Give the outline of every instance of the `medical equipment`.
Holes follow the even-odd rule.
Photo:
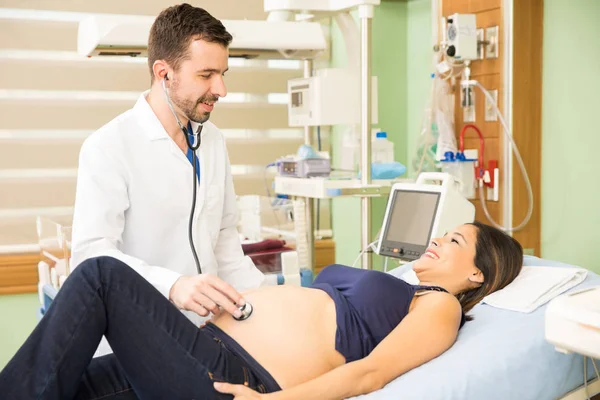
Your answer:
[[[347,68],[350,73],[357,77],[356,87],[360,87],[360,114],[360,120],[361,153],[360,184],[353,183],[353,195],[361,197],[361,247],[367,247],[371,231],[371,196],[380,195],[380,186],[372,191],[371,184],[371,144],[370,135],[373,121],[377,118],[374,105],[374,82],[371,73],[371,32],[374,7],[380,4],[380,0],[321,0],[317,1],[297,0],[265,0],[264,6],[265,11],[269,12],[269,19],[276,19],[289,21],[295,19],[303,21],[316,20],[332,16],[342,33],[347,53]],[[313,201],[308,199],[306,215],[309,257],[310,263],[314,266],[314,232],[312,228],[313,212]],[[309,117],[305,127],[305,142],[310,145],[312,140],[311,124],[319,121],[311,121]],[[313,60],[306,60],[304,78],[310,78],[313,74]],[[362,261],[362,268],[371,269],[371,254],[364,253]],[[356,10],[360,28],[358,29],[357,23],[350,11]],[[300,114],[306,115],[306,107],[299,107]],[[355,118],[351,113],[346,112],[346,118]],[[288,179],[285,177],[276,177],[276,186],[283,187],[277,184],[277,179]],[[307,198],[312,199],[317,197],[313,194],[308,194]],[[277,192],[281,194],[291,194],[283,192]],[[321,95],[328,96],[327,92]]]
[[[430,103],[425,109],[415,156],[413,158],[413,168],[416,177],[422,172],[432,172],[439,171],[439,161],[444,158],[445,152],[456,152],[457,148],[454,130],[454,98],[451,86],[447,79],[451,77],[451,73],[444,77],[439,74],[432,74],[431,89],[428,102]]]
[[[248,319],[251,315],[253,311],[253,307],[250,303],[246,303],[242,306],[238,307],[238,309],[243,314],[239,317],[233,316],[234,319],[238,321],[242,321]]]
[[[359,76],[354,70],[337,68],[317,70],[315,76],[292,79],[288,81],[288,92],[290,101],[288,103],[288,122],[291,127],[312,126],[323,126],[343,124],[360,124],[360,94],[358,82]],[[373,123],[377,123],[377,103],[376,78],[373,76],[372,107]]]
[[[566,353],[573,352],[600,360],[600,286],[595,286],[557,297],[548,304],[545,317],[545,334],[546,340],[554,345],[558,351]]]
[[[499,229],[509,232],[518,231],[527,225],[533,213],[533,192],[529,178],[522,159],[506,122],[498,107],[496,98],[482,85],[478,81],[471,79],[470,61],[480,59],[482,46],[487,46],[486,53],[492,58],[497,58],[497,27],[486,28],[487,41],[481,40],[482,33],[478,36],[476,26],[476,18],[474,14],[453,14],[446,19],[442,18],[442,25],[448,28],[442,30],[444,34],[440,44],[435,45],[436,51],[451,58],[446,64],[451,71],[454,66],[462,65],[460,85],[461,106],[463,110],[463,122],[475,122],[475,95],[474,88],[478,87],[483,93],[486,99],[486,107],[490,107],[494,114],[498,116],[508,143],[512,149],[525,181],[528,198],[528,209],[523,221],[514,227],[502,225],[493,219],[487,207],[484,186],[488,186],[492,191],[492,197],[495,201],[498,197],[499,173],[496,160],[492,160],[491,164],[486,171],[481,158],[476,176],[482,208],[491,225]],[[454,78],[455,74],[452,70],[448,76]],[[486,110],[486,120],[491,115]],[[482,150],[479,157],[483,156]],[[481,132],[477,131],[481,137]]]
[[[330,160],[326,158],[297,159],[289,158],[284,158],[277,162],[279,176],[284,176],[301,178],[320,177],[327,177],[331,174]]]
[[[433,37],[435,52],[433,56],[432,69],[436,72],[431,74],[432,82],[429,104],[426,108],[415,156],[412,161],[416,177],[422,172],[437,171],[441,166],[439,162],[444,159],[446,152],[456,153],[457,149],[454,128],[454,96],[452,86],[448,81],[455,78],[468,69],[470,60],[478,59],[478,50],[484,44],[477,38],[476,21],[476,14],[454,14],[442,20],[442,27],[443,37],[441,43],[438,43],[437,22],[434,15],[432,24],[434,28]],[[469,87],[461,92],[461,103],[465,109],[463,122],[474,122],[474,93]]]
[[[234,36],[229,48],[230,57],[272,59],[307,59],[314,58],[327,49],[327,43],[321,25],[315,22],[309,23],[302,23],[282,21],[235,20],[222,20],[223,26]],[[148,16],[118,15],[93,15],[82,20],[78,27],[78,41],[77,45],[78,53],[85,56],[147,56],[147,42],[151,26],[156,17]]]
[[[193,178],[192,182],[193,186],[192,204],[188,226],[188,238],[198,273],[201,274],[202,272],[198,257],[193,240],[193,218],[195,210],[197,193],[197,164],[196,150],[201,146],[201,132],[203,127],[201,124],[199,130],[197,133],[192,132],[191,134],[196,136],[196,144],[192,144],[189,137],[190,133],[187,128],[183,126],[176,113],[172,104],[165,81],[169,80],[167,75],[162,81],[162,86],[165,97],[169,107],[178,124],[180,129],[184,135],[188,147],[192,153]]]
[[[462,194],[469,199],[474,199],[477,182],[489,187],[492,191],[492,197],[496,202],[498,199],[498,175],[497,160],[489,160],[489,168],[485,169],[484,159],[485,149],[485,143],[483,135],[477,126],[473,124],[465,124],[460,132],[459,139],[459,150],[455,154],[451,152],[446,152],[445,157],[441,162],[443,172],[451,173],[460,183]],[[466,150],[464,144],[464,138],[465,132],[469,129],[475,130],[479,137],[479,150]]]
[[[175,118],[180,129],[184,135],[186,143],[192,154],[192,158],[191,162],[193,167],[193,178],[192,182],[193,186],[192,204],[190,212],[188,227],[188,235],[189,243],[196,266],[198,274],[202,274],[202,270],[200,264],[193,240],[193,226],[194,214],[196,206],[197,190],[198,181],[197,180],[197,161],[196,150],[201,146],[201,133],[203,125],[200,126],[197,132],[191,132],[191,135],[197,136],[196,137],[194,145],[190,139],[190,133],[186,127],[185,128],[179,119],[171,101],[165,82],[169,79],[166,75],[162,81],[162,86],[165,98],[172,113]],[[242,312],[242,316],[239,318],[234,317],[236,320],[241,321],[249,318],[253,311],[252,304],[246,303],[238,308]]]
[[[418,259],[426,250],[432,238],[442,236],[447,232],[462,224],[472,222],[475,215],[475,206],[460,194],[458,183],[451,175],[443,173],[422,173],[417,179],[416,183],[397,183],[393,185],[390,193],[376,251],[380,255],[410,261]],[[433,180],[441,181],[440,185],[424,183]]]
[[[476,18],[476,14],[460,14],[456,13],[447,17],[447,37],[448,41],[446,51],[447,55],[458,60],[473,60],[478,58],[477,51],[477,41]]]
[[[467,158],[464,153],[458,152],[455,154],[451,152],[447,152],[444,159],[441,160],[442,172],[447,173],[454,177],[459,184],[460,189],[459,190],[464,197],[468,199],[473,199],[475,196],[475,187],[476,189],[475,180],[475,159]]]

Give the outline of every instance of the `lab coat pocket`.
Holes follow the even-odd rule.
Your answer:
[[[224,188],[223,185],[215,184],[208,187],[205,211],[204,213],[207,226],[213,247],[216,245],[221,227],[222,220]]]

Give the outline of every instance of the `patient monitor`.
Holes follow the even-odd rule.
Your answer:
[[[473,222],[475,215],[475,208],[473,204],[460,194],[458,183],[451,175],[444,173],[423,173],[418,176],[416,183],[396,183],[392,187],[389,197],[377,247],[377,251],[379,255],[411,261],[418,259],[426,250],[432,238],[443,236],[447,232],[464,223]],[[434,180],[442,184],[433,183]]]

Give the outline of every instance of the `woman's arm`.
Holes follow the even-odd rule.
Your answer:
[[[445,352],[455,342],[461,318],[461,308],[455,297],[446,293],[432,292],[418,299],[418,303],[414,308],[402,321],[366,358],[346,364],[310,381],[294,387],[259,397],[271,400],[290,400],[294,399],[311,400],[342,399],[368,393],[380,389],[397,377],[427,362]],[[234,395],[236,391],[226,391]],[[226,385],[228,389],[235,385]]]

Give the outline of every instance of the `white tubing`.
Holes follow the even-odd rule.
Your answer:
[[[475,84],[484,94],[492,105],[503,127],[503,131],[510,142],[518,164],[523,174],[527,188],[528,200],[528,211],[523,221],[515,227],[511,228],[503,226],[496,222],[492,217],[487,208],[483,189],[483,185],[479,185],[479,192],[484,212],[491,224],[498,229],[508,232],[518,231],[524,227],[529,221],[532,215],[533,209],[533,194],[531,184],[521,156],[502,114],[498,108],[496,103],[491,95],[478,81],[471,80],[463,83],[464,84]]]

